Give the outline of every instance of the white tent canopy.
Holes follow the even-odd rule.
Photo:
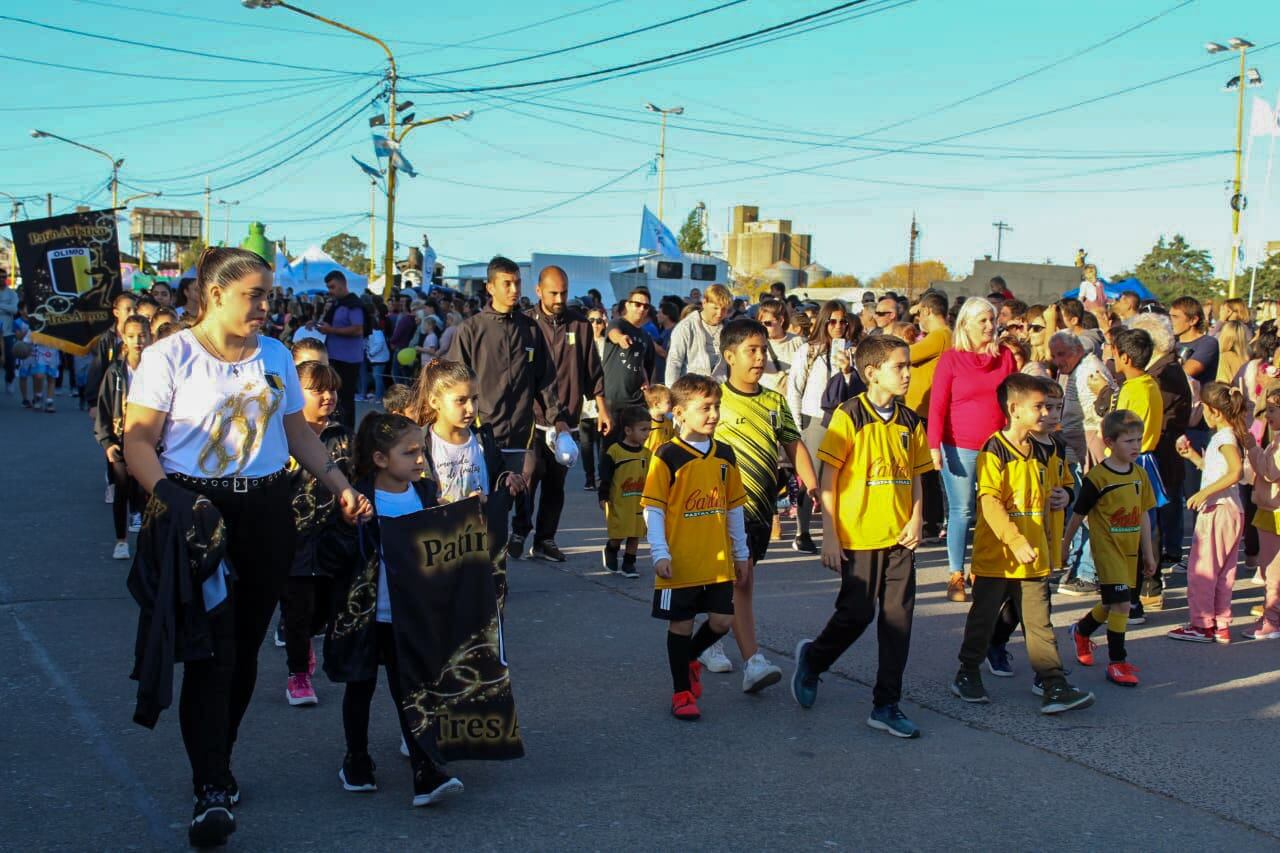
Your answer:
[[[292,271],[285,254],[277,247],[276,249],[274,263],[274,285],[283,288],[293,288],[297,291],[297,283],[294,278]]]
[[[310,246],[288,266],[294,282],[294,289],[296,293],[327,289],[323,278],[334,270],[344,274],[351,292],[362,293],[367,289],[368,283],[367,277],[357,274],[338,263],[318,246]]]

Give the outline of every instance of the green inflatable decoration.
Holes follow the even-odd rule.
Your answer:
[[[268,264],[274,267],[275,255],[273,244],[267,238],[265,234],[265,225],[260,222],[252,222],[249,226],[249,234],[241,244],[241,248],[251,251],[263,258]]]

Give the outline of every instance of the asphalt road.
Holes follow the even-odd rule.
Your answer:
[[[508,651],[528,757],[515,763],[454,765],[467,793],[436,809],[412,809],[408,762],[400,757],[390,698],[380,693],[370,738],[381,790],[371,796],[344,793],[336,776],[343,754],[339,688],[318,677],[319,706],[299,709],[284,703],[285,656],[268,642],[261,651],[259,684],[233,763],[244,794],[230,848],[243,850],[578,849],[1043,849],[1047,850],[1270,849],[1280,847],[1280,819],[1268,773],[1277,766],[1280,644],[1237,642],[1228,647],[1172,643],[1161,635],[1185,616],[1181,589],[1169,594],[1169,608],[1130,634],[1131,659],[1142,668],[1143,685],[1131,691],[1104,683],[1100,669],[1074,668],[1073,681],[1098,693],[1095,707],[1055,719],[1039,716],[1020,639],[1014,639],[1015,679],[985,679],[994,704],[968,707],[948,693],[966,608],[944,600],[945,560],[939,548],[920,553],[920,588],[904,708],[923,729],[922,739],[902,742],[865,727],[877,650],[869,634],[826,676],[815,708],[798,709],[783,684],[752,697],[740,693],[740,674],[707,676],[702,721],[692,725],[671,719],[663,627],[648,616],[652,570],[633,582],[605,575],[599,567],[602,519],[576,470],[560,542],[572,556],[566,565],[514,562],[506,621]],[[21,410],[13,397],[0,395],[0,430],[6,449],[0,576],[0,851],[182,849],[190,810],[190,783],[174,709],[150,732],[131,723],[134,686],[127,678],[137,611],[124,586],[128,564],[111,560],[110,509],[102,502],[103,466],[86,417],[65,397],[53,416]],[[794,642],[817,631],[829,616],[838,580],[811,559],[777,546],[759,570],[756,607],[761,642],[789,676]],[[1241,628],[1262,591],[1241,582],[1234,607]],[[1057,598],[1055,623],[1064,627],[1087,606],[1083,599]]]

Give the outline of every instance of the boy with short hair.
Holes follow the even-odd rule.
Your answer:
[[[910,375],[910,350],[904,340],[888,335],[865,338],[853,353],[856,368],[868,390],[836,408],[817,455],[823,467],[820,492],[823,511],[823,566],[842,575],[835,613],[815,640],[801,640],[796,649],[796,667],[792,682],[792,696],[804,708],[815,702],[819,676],[860,637],[878,613],[879,666],[868,725],[902,738],[916,738],[920,731],[899,708],[912,624],[916,584],[914,554],[922,533],[921,474],[933,468],[922,418],[899,399],[907,392]]]
[[[734,451],[747,500],[743,510],[752,571],[764,559],[772,534],[773,520],[777,505],[779,446],[795,467],[806,498],[817,489],[817,480],[810,454],[804,445],[784,396],[760,384],[769,355],[768,330],[756,320],[745,318],[725,322],[720,335],[721,360],[727,367],[727,377],[721,387],[720,417],[715,436]],[[765,657],[756,641],[753,606],[753,572],[735,586],[733,633],[744,662],[743,691],[752,694],[781,681],[782,671]],[[731,667],[721,648],[713,645],[701,662],[713,671],[730,671]]]
[[[650,417],[650,430],[644,447],[652,452],[675,436],[676,432],[672,416],[671,390],[665,385],[657,384],[646,387],[643,392],[647,410]]]
[[[628,578],[637,578],[636,561],[639,540],[646,532],[641,500],[651,456],[647,440],[651,435],[650,414],[639,406],[623,407],[616,415],[617,427],[621,438],[602,454],[599,474],[598,499],[606,518],[607,541],[603,553],[603,567],[611,573],[619,573]],[[619,566],[619,551],[625,541],[626,550]]]
[[[385,391],[382,398],[383,407],[386,413],[393,414],[405,415],[412,400],[412,390],[409,386],[398,383],[392,383]]]
[[[1103,439],[1110,454],[1084,477],[1064,538],[1063,549],[1087,516],[1099,580],[1101,602],[1070,628],[1078,662],[1086,667],[1094,664],[1092,634],[1105,623],[1109,658],[1106,679],[1122,686],[1137,686],[1136,668],[1127,662],[1125,635],[1131,603],[1131,587],[1139,561],[1146,576],[1154,575],[1156,568],[1149,511],[1155,506],[1155,496],[1145,472],[1137,463],[1145,426],[1135,413],[1121,409],[1108,414],[1102,421]]]
[[[317,361],[325,364],[329,363],[328,351],[322,341],[310,338],[296,339],[290,349],[295,365],[310,361]]]
[[[1028,656],[1043,691],[1041,714],[1055,714],[1093,704],[1093,694],[1077,690],[1068,683],[1063,672],[1050,617],[1049,565],[1045,514],[1055,485],[1049,451],[1029,436],[1033,429],[1043,430],[1047,410],[1046,395],[1039,378],[1016,373],[1004,378],[997,390],[997,399],[1007,418],[1007,426],[988,440],[977,458],[979,512],[975,531],[972,561],[974,579],[972,603],[965,626],[959,669],[950,690],[965,702],[989,703],[979,669],[990,643],[998,616],[1006,596],[1012,597],[1015,612],[1024,628]]]
[[[696,701],[702,692],[698,656],[732,627],[734,581],[744,581],[751,572],[742,506],[746,500],[734,450],[712,437],[720,417],[721,388],[715,379],[688,373],[672,386],[673,409],[681,428],[678,436],[659,448],[651,459],[641,502],[655,571],[654,617],[668,621],[667,648],[674,689],[670,712],[678,719],[692,721],[701,717]],[[693,636],[693,619],[700,613],[708,613],[708,619]]]

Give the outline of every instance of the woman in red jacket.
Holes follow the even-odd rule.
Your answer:
[[[996,389],[1004,378],[1016,370],[1013,353],[995,342],[996,310],[985,298],[969,298],[964,302],[957,316],[952,348],[941,355],[936,368],[931,392],[927,427],[928,439],[935,466],[941,473],[948,504],[947,552],[951,573],[947,589],[948,600],[963,602],[967,600],[964,577],[966,547],[971,542],[976,498],[976,465],[979,451],[992,434],[1003,428],[1005,419],[997,400]]]

